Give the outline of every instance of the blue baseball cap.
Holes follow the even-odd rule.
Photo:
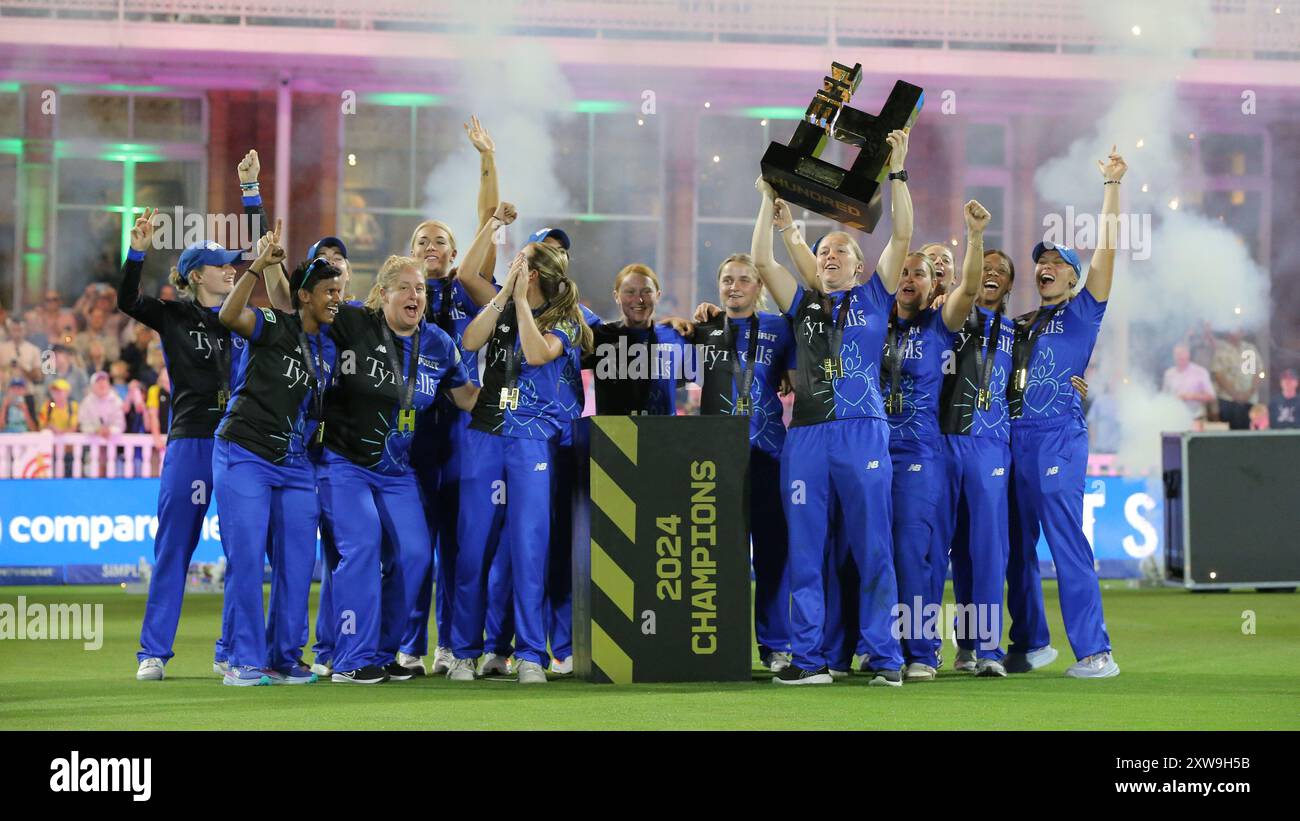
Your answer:
[[[550,237],[555,237],[566,251],[570,250],[571,244],[570,238],[562,229],[546,227],[536,231],[528,237],[527,243],[541,242]]]
[[[218,243],[209,241],[190,244],[182,253],[177,264],[177,269],[182,278],[187,280],[189,274],[198,268],[205,265],[222,266],[232,263],[244,253],[240,250],[228,250]]]
[[[348,253],[345,245],[342,240],[334,236],[327,236],[320,239],[314,244],[310,248],[305,258],[309,261],[317,257],[321,248],[328,247],[332,247],[337,248],[344,259],[348,259]]]
[[[1081,265],[1077,251],[1067,246],[1058,245],[1048,241],[1038,242],[1032,253],[1032,261],[1036,263],[1044,252],[1054,250],[1058,252],[1063,260],[1072,267],[1077,276],[1081,276]]]

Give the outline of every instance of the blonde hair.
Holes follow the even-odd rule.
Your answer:
[[[408,251],[414,251],[416,241],[421,231],[429,227],[438,228],[446,233],[450,246],[453,251],[457,250],[455,237],[449,225],[439,220],[430,219],[422,222],[417,225],[412,233],[408,247]]]
[[[655,272],[647,265],[636,263],[627,265],[619,271],[615,278],[614,289],[617,291],[627,277],[634,275],[641,275],[646,277],[652,281],[656,291],[663,291],[660,282]]]
[[[579,292],[577,284],[567,276],[568,257],[563,251],[544,243],[534,242],[524,246],[532,251],[528,259],[528,269],[538,272],[537,285],[548,305],[537,321],[538,327],[543,334],[565,321],[576,325],[576,332],[570,332],[571,340],[585,351],[590,351],[593,344],[593,334],[582,313],[579,304]]]
[[[372,311],[378,311],[382,309],[383,291],[394,287],[399,273],[408,268],[420,273],[421,269],[420,263],[412,257],[399,255],[390,255],[381,266],[376,275],[375,281],[364,303],[365,307]]]
[[[865,265],[865,261],[863,253],[858,242],[845,231],[832,231],[822,237],[818,244],[820,250],[822,243],[826,243],[833,236],[842,236],[853,252],[858,262]]]
[[[725,267],[732,263],[738,263],[750,269],[759,283],[759,295],[756,305],[757,310],[768,310],[767,290],[759,273],[755,262],[749,253],[733,253],[723,260],[719,266],[716,278],[719,282]]]
[[[174,287],[178,295],[188,298],[193,299],[195,295],[193,288],[188,279],[182,276],[177,267],[172,266],[168,279],[169,283]]]

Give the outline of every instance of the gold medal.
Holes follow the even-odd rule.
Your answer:
[[[406,409],[404,410],[399,410],[398,419],[398,431],[402,433],[413,433],[415,426],[416,413],[414,409]]]
[[[1027,383],[1027,368],[1019,368],[1015,370],[1014,379],[1015,389],[1022,392],[1025,388]]]
[[[900,392],[892,392],[888,397],[886,403],[886,409],[888,414],[901,414],[903,411],[903,394]]]
[[[315,441],[317,445],[323,445],[324,441],[324,437],[325,425],[323,421],[319,421],[315,436]]]
[[[823,360],[823,369],[826,379],[830,380],[844,377],[844,371],[842,359],[838,357],[828,358]]]
[[[223,389],[217,392],[217,400],[218,408],[224,411],[228,405],[229,399],[229,392]]]
[[[991,406],[991,393],[988,389],[982,388],[978,391],[976,403],[979,409],[986,411],[990,410]]]
[[[752,412],[752,399],[748,397],[739,397],[736,402],[734,411],[734,415],[750,415]]]
[[[499,408],[503,410],[508,409],[513,411],[517,409],[519,400],[519,388],[506,388],[502,387],[500,395]]]

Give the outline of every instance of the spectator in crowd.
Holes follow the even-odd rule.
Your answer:
[[[1267,405],[1261,404],[1256,404],[1250,407],[1249,414],[1250,430],[1269,430],[1269,409]]]
[[[111,384],[112,388],[120,400],[125,403],[127,399],[130,377],[128,364],[120,359],[111,363],[109,371]]]
[[[125,414],[125,433],[143,433],[148,432],[147,417],[147,410],[145,390],[138,380],[131,380],[127,386],[124,408]]]
[[[1239,330],[1233,330],[1225,336],[1214,336],[1213,341],[1213,354],[1211,372],[1218,399],[1220,420],[1228,423],[1232,430],[1247,430],[1250,426],[1249,415],[1250,407],[1256,402],[1259,380],[1257,374],[1263,360],[1255,346],[1244,338],[1244,333]]]
[[[10,381],[8,389],[0,406],[0,423],[3,423],[3,432],[10,433],[34,432],[40,430],[34,399],[29,393],[26,380],[19,376],[13,376]]]
[[[1163,378],[1162,391],[1184,402],[1196,424],[1206,420],[1208,404],[1215,401],[1215,389],[1209,373],[1204,367],[1191,361],[1189,348],[1186,344],[1180,343],[1173,348],[1174,365],[1165,370]]]
[[[169,375],[165,367],[160,369],[156,383],[149,387],[146,398],[146,407],[147,411],[146,422],[147,430],[152,436],[155,450],[160,451],[165,447],[166,439],[166,433],[169,427],[170,415],[170,403],[171,399]]]
[[[1119,452],[1122,428],[1119,418],[1119,409],[1113,377],[1104,379],[1096,366],[1089,366],[1085,373],[1086,380],[1089,390],[1085,400],[1086,408],[1086,418],[1090,440],[1090,451],[1098,453],[1115,453]]]
[[[1269,413],[1270,425],[1271,429],[1293,429],[1300,428],[1300,400],[1297,396],[1297,374],[1294,369],[1288,368],[1282,372],[1279,380],[1280,394],[1274,397],[1270,405]]]
[[[89,313],[86,329],[77,335],[76,344],[78,349],[84,356],[89,353],[90,345],[95,342],[99,342],[102,346],[105,354],[109,361],[120,359],[120,348],[117,337],[110,329],[108,320],[109,312],[97,307]]]
[[[154,374],[145,375],[148,368],[147,355],[150,344],[157,336],[156,332],[142,323],[132,320],[128,332],[132,340],[121,349],[121,359],[128,364],[130,379],[139,379],[149,384],[153,382]]]
[[[7,327],[9,316],[8,312],[3,303],[4,302],[0,302],[0,343],[7,341]]]
[[[0,344],[0,361],[9,366],[14,375],[21,375],[27,380],[39,383],[44,377],[41,367],[41,350],[26,338],[27,326],[25,320],[10,318],[7,324],[8,339]]]
[[[81,356],[83,362],[84,370],[87,375],[92,375],[97,372],[102,371],[107,372],[112,360],[109,356],[102,340],[92,339]]]
[[[64,329],[70,326],[75,329],[75,315],[71,309],[64,307],[62,298],[57,290],[50,289],[45,292],[42,303],[28,311],[26,315],[30,335],[34,342],[42,347],[48,347],[61,340]]]
[[[81,404],[79,421],[81,431],[107,437],[124,432],[126,426],[123,402],[113,390],[108,373],[99,370],[92,376],[90,393]]]
[[[164,282],[159,291],[159,299],[166,301],[175,301],[177,298],[177,293],[174,285],[169,282]]]
[[[85,396],[89,385],[89,377],[82,365],[75,349],[65,344],[56,344],[53,349],[54,355],[55,371],[50,377],[56,380],[63,379],[69,386],[69,395],[71,399],[78,401]]]
[[[40,414],[40,429],[61,433],[77,431],[79,423],[79,403],[71,397],[71,385],[65,378],[56,378],[50,386],[49,399],[42,407]]]

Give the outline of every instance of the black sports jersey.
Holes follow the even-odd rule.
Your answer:
[[[122,273],[124,274],[118,296],[119,310],[158,332],[172,387],[171,416],[167,439],[212,437],[226,408],[219,401],[223,389],[230,391],[231,360],[238,358],[238,352],[232,349],[231,335],[218,321],[219,307],[205,308],[189,299],[164,300],[140,294],[140,273],[143,265],[143,253],[132,252],[123,264]],[[244,341],[237,337],[233,340],[233,349],[244,346]]]
[[[939,405],[939,420],[941,433],[986,436],[1009,442],[1010,429],[1008,405],[1009,376],[1012,370],[1012,356],[1016,333],[1014,321],[1000,313],[975,306],[964,325],[955,335],[954,347],[955,367],[945,374]],[[985,401],[981,401],[981,390],[985,391]]]
[[[340,365],[326,397],[324,446],[358,465],[386,474],[399,475],[410,469],[410,450],[420,412],[432,405],[441,388],[455,388],[468,382],[468,373],[453,339],[436,326],[422,321],[414,335],[404,337],[385,330],[383,314],[363,308],[342,306],[330,328]],[[416,380],[411,394],[410,414],[404,418],[400,407],[407,381],[411,378],[412,341],[419,340]],[[393,370],[394,358],[402,371],[395,375]]]
[[[334,345],[327,332],[305,335],[299,315],[261,307],[253,310],[256,317],[243,370],[243,377],[217,430],[218,437],[234,442],[269,461],[278,463],[306,455],[306,441],[314,432],[316,420],[313,407],[319,378],[328,387],[334,368]],[[311,359],[309,363],[301,350],[304,336]]]
[[[593,327],[593,351],[582,358],[581,368],[593,370],[596,413],[602,415],[674,415],[676,411],[676,387],[690,368],[691,342],[670,327],[654,323],[647,329],[629,328],[620,320]]]
[[[888,323],[888,314],[894,300],[878,274],[873,273],[870,279],[847,290],[825,296],[800,284],[785,315],[793,321],[798,361],[792,427],[850,418],[886,418],[880,387],[879,366]],[[833,348],[833,339],[837,326],[842,334],[839,350]]]

